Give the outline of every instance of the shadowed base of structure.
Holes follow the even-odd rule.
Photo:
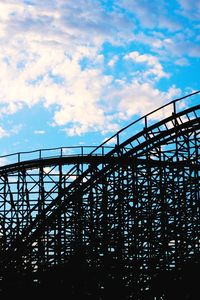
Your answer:
[[[180,269],[168,272],[162,272],[155,275],[151,282],[151,290],[145,299],[164,299],[169,300],[173,299],[182,300],[196,300],[200,299],[200,262],[188,262],[178,268]]]
[[[37,298],[52,299],[58,298],[67,299],[89,299],[93,300],[114,299],[153,300],[161,299],[172,300],[196,300],[200,299],[200,262],[189,262],[185,264],[177,270],[166,272],[161,272],[154,275],[150,283],[150,288],[148,291],[135,293],[130,287],[125,287],[122,282],[116,266],[112,266],[115,271],[111,274],[106,273],[105,269],[101,268],[95,269],[89,268],[86,263],[76,263],[72,262],[65,265],[60,266],[33,276],[17,276],[14,272],[7,275],[8,279],[1,282],[0,299],[9,299],[13,298],[27,299],[29,296]]]
[[[93,268],[88,266],[88,263],[75,258],[68,263],[49,269],[51,270],[38,272],[30,275],[18,275],[14,272],[10,270],[6,275],[4,280],[2,280],[1,284],[0,299],[10,299],[10,297],[20,297],[20,299],[27,299],[27,295],[31,295],[37,297],[43,296],[47,299],[55,299],[55,297],[62,297],[62,299],[124,299],[126,292],[122,285],[120,276],[119,275],[118,265],[109,266],[112,268],[112,273],[105,270],[105,267],[97,267]],[[106,269],[108,269],[107,265]]]

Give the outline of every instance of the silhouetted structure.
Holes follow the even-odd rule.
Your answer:
[[[178,110],[180,101],[177,99],[132,123],[98,147],[82,147],[49,149],[14,154],[9,156],[11,163],[0,168],[0,297],[15,295],[26,296],[30,292],[36,296],[44,293],[47,297],[64,294],[66,299],[193,299],[198,289],[200,242],[200,191],[199,187],[200,163],[200,104],[183,110]]]

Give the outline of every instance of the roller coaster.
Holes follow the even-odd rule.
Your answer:
[[[1,157],[6,163],[0,166],[0,295],[4,300],[11,296],[44,295],[48,298],[63,295],[67,299],[193,299],[198,287],[197,279],[200,274],[200,155],[200,105],[192,105],[186,102],[194,97],[198,100],[200,91],[174,100],[133,122],[96,147],[90,146],[65,147],[16,153]]]

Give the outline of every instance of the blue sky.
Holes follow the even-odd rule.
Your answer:
[[[42,148],[77,145],[96,145],[100,143],[119,129],[140,116],[176,98],[200,89],[199,75],[200,63],[200,0],[172,0],[168,1],[158,0],[49,0],[0,0],[0,143],[1,155],[13,152]]]

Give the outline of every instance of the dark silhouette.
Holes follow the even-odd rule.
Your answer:
[[[200,104],[177,112],[178,99],[127,126],[101,145],[87,151],[86,147],[79,147],[80,151],[78,155],[66,154],[65,148],[61,148],[13,154],[17,157],[17,162],[0,167],[0,299],[8,299],[12,296],[27,299],[27,295],[52,299],[61,296],[65,299],[134,299],[138,300],[173,299],[189,300],[199,299],[200,257],[200,187],[199,177],[200,155]],[[171,104],[173,108],[173,113],[158,121],[152,122],[151,115],[156,112],[161,115]],[[117,144],[112,148],[109,143],[113,138]],[[135,131],[139,123],[144,125],[140,130]],[[37,154],[37,159],[31,157]]]

